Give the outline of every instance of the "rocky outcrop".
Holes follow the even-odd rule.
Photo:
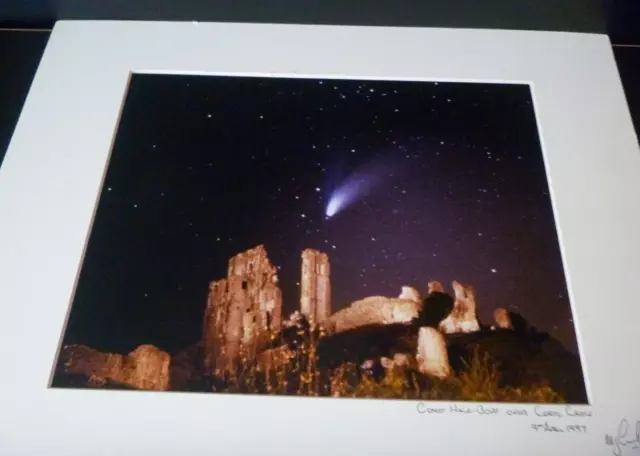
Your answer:
[[[476,314],[476,299],[473,287],[453,281],[452,285],[455,295],[455,299],[453,309],[447,318],[440,323],[440,330],[445,333],[449,334],[454,333],[466,333],[480,331],[480,326]]]
[[[331,332],[341,332],[361,326],[376,324],[409,323],[418,316],[422,303],[413,299],[392,298],[380,296],[373,296],[352,303],[349,307],[337,312],[328,320],[327,329]]]
[[[99,385],[103,380],[133,387],[138,389],[164,391],[169,389],[169,375],[170,355],[152,345],[141,345],[127,355],[100,352],[91,348],[81,345],[70,345],[64,347],[61,353],[61,360],[65,374],[81,374],[89,378],[90,384]]]
[[[418,338],[416,358],[418,369],[422,374],[443,378],[449,376],[451,372],[451,368],[449,364],[446,341],[442,333],[435,328],[427,327],[421,327],[418,332]]]
[[[207,302],[203,330],[204,365],[207,372],[211,374],[225,370],[233,370],[234,362],[240,355],[242,346],[255,352],[253,345],[259,341],[262,336],[271,331],[279,331],[282,318],[282,295],[278,283],[277,269],[269,262],[265,248],[261,245],[255,248],[239,254],[229,260],[227,278],[212,282]]]

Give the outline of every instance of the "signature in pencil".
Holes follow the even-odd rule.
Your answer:
[[[606,435],[606,444],[612,447],[612,452],[614,456],[622,456],[627,449],[632,450],[640,450],[640,419],[633,424],[629,422],[626,418],[621,420],[615,436]]]

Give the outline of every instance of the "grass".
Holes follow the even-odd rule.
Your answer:
[[[431,400],[532,403],[565,403],[564,398],[544,382],[519,388],[502,385],[499,366],[488,353],[475,350],[470,360],[460,372],[444,379],[432,378],[419,373],[414,359],[406,366],[393,366],[376,375],[362,370],[354,363],[345,363],[334,369],[322,369],[318,367],[316,352],[317,340],[325,335],[321,331],[309,331],[317,336],[305,337],[287,362],[263,371],[252,361],[251,350],[244,350],[233,371],[212,379],[212,390],[217,392],[255,394],[318,396],[361,398]]]

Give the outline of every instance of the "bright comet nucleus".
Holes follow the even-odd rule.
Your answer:
[[[346,208],[369,194],[374,188],[378,186],[385,176],[393,175],[393,172],[397,167],[393,161],[391,156],[379,156],[374,159],[362,165],[347,178],[332,192],[325,210],[326,219],[331,218]]]
[[[340,210],[343,203],[343,199],[342,195],[336,192],[331,197],[327,206],[326,211],[326,217],[329,218],[336,214]]]

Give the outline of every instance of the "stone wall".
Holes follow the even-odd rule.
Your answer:
[[[60,355],[64,372],[70,374],[81,374],[95,381],[101,379],[145,390],[165,391],[169,389],[169,377],[170,355],[152,345],[141,345],[127,355],[106,353],[81,345],[70,345],[64,347]]]
[[[480,327],[476,313],[476,303],[475,292],[473,287],[453,281],[452,285],[455,295],[455,300],[453,309],[449,316],[442,321],[439,329],[443,332],[448,334],[453,333],[466,333],[479,331]]]
[[[395,298],[379,296],[373,296],[354,302],[348,307],[333,314],[328,320],[327,327],[330,332],[340,332],[366,325],[375,324],[409,323],[413,318],[417,317],[422,305],[420,301],[418,292],[410,287],[403,287],[399,298]],[[412,299],[406,299],[408,295]]]
[[[428,327],[423,327],[419,329],[416,359],[419,371],[424,374],[434,376],[441,378],[447,377],[451,372],[445,338],[441,332],[434,328]]]
[[[509,313],[506,309],[502,308],[494,309],[494,320],[498,328],[505,329],[513,329],[513,324],[509,315]]]
[[[218,370],[233,369],[232,362],[240,356],[243,347],[250,352],[255,351],[255,346],[265,334],[271,331],[279,331],[282,318],[282,295],[278,283],[277,269],[269,262],[264,246],[259,246],[234,256],[229,261],[227,278],[211,282],[205,313],[203,333],[204,363],[205,371],[210,374]]]
[[[325,323],[331,314],[331,295],[330,266],[327,254],[311,249],[306,249],[302,252],[301,285],[301,294],[300,309],[302,314],[312,323],[320,324]]]

